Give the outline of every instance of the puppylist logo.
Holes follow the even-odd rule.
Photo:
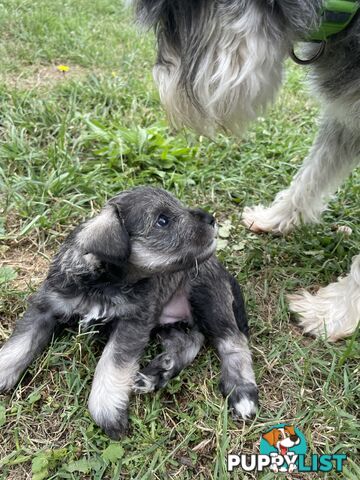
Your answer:
[[[290,473],[313,472],[321,472],[325,473],[333,470],[337,472],[343,472],[343,465],[347,458],[347,454],[328,454],[320,455],[312,454],[306,463],[307,445],[306,438],[298,428],[292,425],[282,423],[274,426],[269,430],[262,434],[260,441],[260,453],[248,455],[246,454],[229,454],[227,460],[228,471],[231,472],[237,469],[241,469],[245,471],[257,471],[261,472],[269,469],[275,473],[282,472]]]

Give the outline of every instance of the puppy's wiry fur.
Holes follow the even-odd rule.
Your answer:
[[[323,0],[134,0],[139,20],[147,25],[156,27],[158,46],[158,56],[154,71],[161,98],[175,126],[189,125],[201,133],[211,134],[218,128],[240,133],[273,100],[281,82],[283,63],[294,43],[307,38],[320,24]],[[318,222],[330,196],[359,162],[360,136],[360,42],[360,17],[358,13],[345,31],[328,39],[324,54],[311,66],[310,75],[313,89],[322,103],[322,113],[319,132],[308,157],[288,188],[278,194],[271,206],[265,207],[261,205],[244,209],[243,223],[256,232],[272,232],[282,235],[303,223]],[[336,292],[342,291],[342,284],[319,292],[316,297],[305,294],[290,298],[290,309],[300,314],[300,322],[307,331],[334,340],[353,333],[360,319],[359,291],[353,279],[360,275],[359,263],[355,258],[348,281],[356,287],[348,290],[346,299],[339,308]],[[309,42],[304,49],[304,57],[311,58],[320,46]],[[333,301],[329,296],[334,289]]]
[[[14,332],[0,351],[0,392],[12,388],[30,363],[48,345],[57,324],[77,319],[85,328],[93,324],[109,323],[111,334],[96,368],[89,400],[89,409],[94,420],[113,438],[118,438],[127,429],[129,396],[132,389],[139,392],[150,391],[161,387],[193,361],[206,337],[216,346],[222,361],[221,386],[222,393],[229,398],[229,404],[236,414],[246,419],[255,414],[257,403],[257,391],[247,339],[247,321],[241,292],[237,283],[214,256],[216,231],[214,217],[199,209],[187,209],[166,191],[148,187],[139,187],[120,194],[109,201],[98,215],[76,228],[65,241],[51,264],[48,275],[38,291],[30,300],[28,310],[17,323]],[[151,335],[156,329],[165,350],[139,373],[139,361]]]

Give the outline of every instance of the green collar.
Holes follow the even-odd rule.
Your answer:
[[[323,6],[321,10],[321,23],[319,29],[310,35],[307,40],[310,41],[325,41],[330,37],[339,33],[346,28],[359,10],[360,8],[359,0],[324,0]]]

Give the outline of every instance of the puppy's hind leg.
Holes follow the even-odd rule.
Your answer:
[[[56,318],[50,306],[47,308],[39,302],[33,301],[24,315],[22,319],[18,320],[14,331],[9,339],[0,350],[0,392],[5,391],[14,387],[23,372],[40,352],[42,351],[49,342],[57,322]]]
[[[164,327],[159,333],[160,340],[164,348],[164,352],[155,357],[148,365],[139,372],[135,380],[135,383],[133,388],[136,393],[144,393],[156,390],[165,386],[170,379],[178,375],[184,368],[192,363],[201,348],[204,341],[204,335],[195,327],[187,331],[181,329],[174,326],[172,327]]]
[[[245,208],[243,214],[242,221],[249,229],[257,233],[266,232],[272,232],[278,234],[284,234],[303,223],[313,223],[317,222],[328,201],[329,197],[357,164],[359,160],[360,142],[358,131],[354,130],[334,119],[329,117],[324,119],[310,153],[303,165],[295,176],[289,188],[282,191],[277,195],[271,206],[265,207],[261,205]]]

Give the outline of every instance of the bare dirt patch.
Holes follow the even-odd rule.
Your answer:
[[[26,67],[19,73],[5,76],[4,83],[13,88],[22,89],[29,89],[53,86],[53,85],[71,80],[77,80],[82,78],[91,73],[96,73],[95,71],[76,65],[68,65],[68,71],[60,71],[58,68],[59,65],[47,65],[45,66],[32,66]]]
[[[32,245],[26,245],[24,246],[18,246],[0,249],[0,262],[2,266],[8,266],[13,268],[17,272],[17,276],[11,283],[14,288],[21,291],[36,288],[45,277],[47,271],[49,266],[49,259],[51,252],[47,254],[42,253],[32,247]]]

